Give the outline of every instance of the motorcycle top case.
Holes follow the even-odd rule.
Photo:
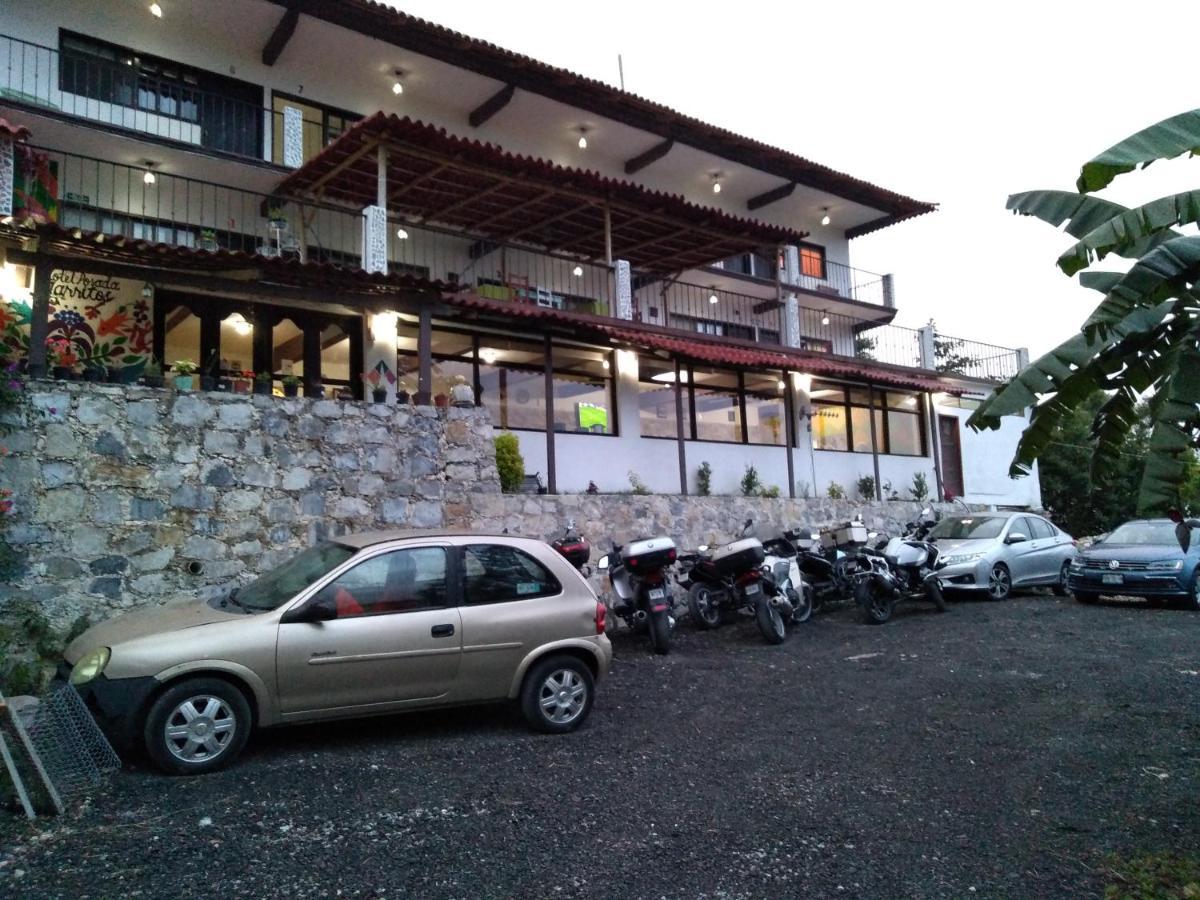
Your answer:
[[[823,547],[830,548],[851,544],[859,544],[867,542],[868,534],[866,526],[857,522],[851,522],[821,532],[821,542]]]
[[[677,555],[676,546],[671,538],[663,536],[634,541],[622,548],[620,552],[621,559],[631,572],[645,571],[663,568],[674,563]]]
[[[714,564],[723,575],[730,575],[759,567],[765,559],[765,553],[762,543],[756,538],[744,538],[725,545],[714,551],[712,558]]]
[[[589,543],[581,538],[573,540],[557,539],[552,544],[553,548],[568,560],[577,570],[589,561],[591,550]]]

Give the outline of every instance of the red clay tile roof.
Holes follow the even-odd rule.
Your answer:
[[[522,89],[621,122],[663,138],[669,138],[759,170],[880,210],[884,216],[846,232],[851,238],[936,209],[936,204],[915,200],[783,150],[680,113],[664,105],[583,76],[413,16],[374,0],[326,0],[304,6],[305,14]],[[294,5],[294,0],[270,0],[284,8]]]
[[[519,234],[521,242],[556,248],[595,260],[605,259],[604,201],[610,210],[614,259],[627,259],[638,269],[657,272],[678,271],[742,253],[803,240],[803,232],[740,217],[595,172],[561,166],[547,160],[510,153],[495,145],[449,134],[443,129],[405,117],[379,112],[353,125],[312,159],[283,179],[275,193],[282,195],[315,195],[352,204],[359,208],[375,202],[377,189],[376,145],[387,147],[389,192],[399,193],[388,205],[404,217],[465,229],[476,235],[502,240]]]
[[[30,137],[31,133],[29,129],[23,126],[15,125],[9,122],[4,118],[0,116],[0,134],[11,138],[18,141],[22,141],[26,140]]]

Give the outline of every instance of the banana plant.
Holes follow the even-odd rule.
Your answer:
[[[1130,431],[1146,421],[1136,412],[1142,399],[1150,416],[1149,450],[1137,500],[1140,514],[1163,513],[1175,505],[1188,458],[1200,445],[1200,237],[1179,231],[1182,226],[1200,224],[1200,189],[1179,193],[1131,208],[1093,195],[1118,177],[1161,159],[1200,155],[1200,109],[1164,120],[1130,136],[1083,165],[1075,192],[1046,190],[1011,195],[1006,206],[1017,214],[1038,218],[1065,231],[1077,241],[1057,259],[1061,270],[1104,296],[1074,336],[1024,368],[1012,380],[993,391],[967,422],[976,430],[1000,428],[1001,417],[1033,409],[1009,470],[1013,477],[1026,474],[1051,441],[1057,425],[1096,390],[1110,394],[1092,422],[1092,477],[1101,480],[1119,465],[1121,445]],[[1126,272],[1090,270],[1090,266],[1111,254],[1134,261]]]

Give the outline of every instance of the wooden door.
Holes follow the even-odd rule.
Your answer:
[[[964,487],[961,451],[960,426],[958,418],[953,416],[938,416],[939,439],[941,448],[943,493],[946,499],[964,496]]]

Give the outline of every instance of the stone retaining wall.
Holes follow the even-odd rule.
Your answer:
[[[26,557],[24,574],[0,588],[0,612],[22,599],[33,601],[55,629],[64,629],[82,613],[96,621],[122,608],[184,596],[210,595],[275,565],[326,534],[383,527],[437,527],[468,520],[474,493],[499,493],[490,422],[484,410],[375,405],[76,383],[34,382],[13,422],[17,429],[0,439],[8,451],[0,460],[0,486],[14,490],[14,514],[6,539]]]

